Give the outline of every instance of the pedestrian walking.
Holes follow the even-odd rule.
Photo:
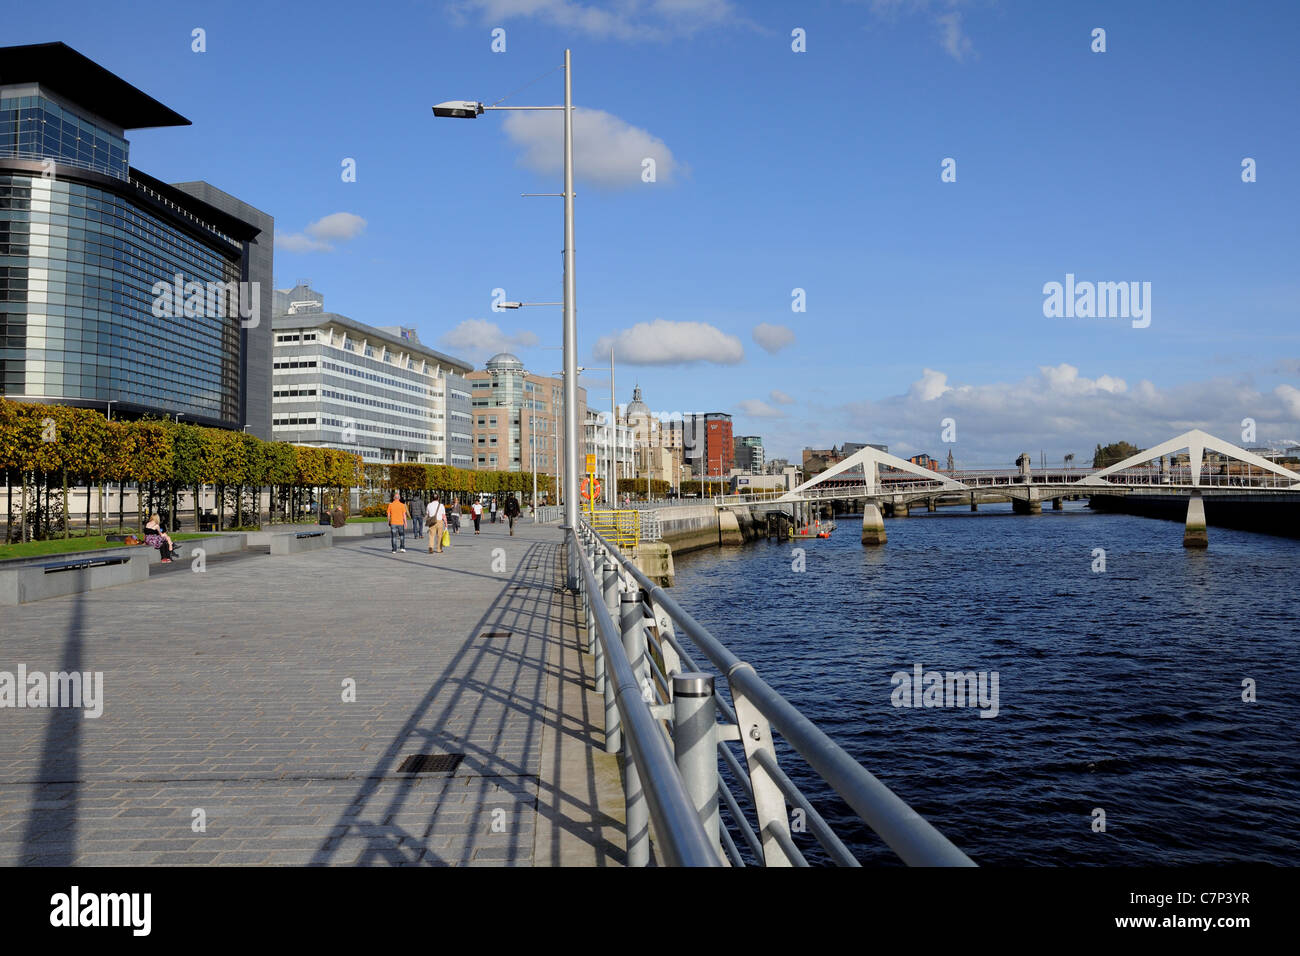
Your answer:
[[[428,537],[428,553],[441,553],[443,549],[443,537],[447,514],[446,509],[438,499],[438,495],[433,495],[427,509],[427,515],[429,532]]]
[[[476,535],[480,533],[480,525],[482,514],[482,506],[481,501],[475,500],[471,506],[471,510],[473,519],[474,527]]]
[[[410,513],[413,524],[413,536],[418,539],[422,536],[426,508],[423,500],[417,491],[410,503]]]
[[[449,527],[452,534],[459,534],[460,530],[461,510],[461,505],[457,502],[448,507],[448,515]]]
[[[507,498],[504,506],[504,510],[509,523],[509,534],[513,536],[515,522],[520,513],[520,506],[516,497],[511,493]]]
[[[490,515],[492,524],[497,522],[497,501],[494,495],[490,501]]]
[[[392,500],[387,507],[388,521],[390,529],[390,540],[392,548],[392,553],[405,552],[405,536],[408,513],[406,505],[402,503],[399,491],[393,491]]]

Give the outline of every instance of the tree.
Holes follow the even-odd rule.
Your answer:
[[[1136,446],[1124,441],[1120,441],[1105,446],[1097,445],[1094,455],[1093,468],[1104,468],[1130,457],[1139,453],[1141,449]]]

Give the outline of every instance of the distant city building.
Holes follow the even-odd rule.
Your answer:
[[[9,399],[96,408],[117,417],[182,416],[185,421],[249,432],[270,439],[271,290],[273,221],[270,216],[205,183],[166,184],[131,166],[127,130],[191,125],[188,120],[62,42],[0,48],[0,395]]]
[[[731,415],[725,413],[711,412],[707,413],[692,413],[683,416],[683,431],[685,460],[696,478],[727,478],[734,464],[734,450]]]
[[[292,289],[274,291],[273,435],[277,439],[304,445],[337,448],[357,452],[368,462],[416,462],[472,468],[470,389],[465,377],[473,365],[420,344],[414,328],[379,328],[324,310],[324,297],[303,280]]]
[[[750,474],[762,474],[765,466],[765,459],[762,438],[758,436],[739,436],[734,438],[733,445],[734,468]]]
[[[616,467],[616,478],[621,479],[634,477],[634,450],[632,430],[620,421],[611,426],[610,412],[598,412],[588,406],[585,413],[585,454],[596,454],[596,473],[603,485],[608,483],[612,465]],[[617,489],[607,489],[607,500],[611,500]]]
[[[915,465],[937,471],[941,469],[941,463],[928,454],[920,453],[909,458],[908,461]]]
[[[634,469],[636,477],[667,481],[675,488],[679,488],[681,480],[686,476],[684,424],[680,418],[663,417],[655,415],[644,401],[640,385],[635,385],[632,399],[621,411],[622,418],[631,435],[634,446]]]
[[[782,474],[785,468],[790,466],[789,460],[785,458],[775,458],[766,462],[764,470],[766,474],[775,475]]]
[[[466,376],[471,388],[475,466],[482,470],[525,472],[535,469],[540,473],[562,476],[564,447],[563,376],[547,377],[528,372],[520,359],[509,353],[499,353],[487,361],[484,369],[472,372]],[[587,416],[586,389],[578,386],[579,468],[584,467],[585,425]]]

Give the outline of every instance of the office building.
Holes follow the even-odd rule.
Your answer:
[[[712,412],[708,413],[689,413],[683,416],[685,459],[695,478],[728,478],[734,463],[734,448],[731,416],[725,413]]]
[[[377,328],[324,309],[324,298],[304,280],[292,289],[274,291],[273,434],[276,439],[311,446],[346,449],[361,454],[366,463],[407,462],[473,467],[470,388],[464,376],[473,370],[471,364],[422,345],[413,327]]]
[[[121,417],[170,416],[270,437],[270,320],[265,295],[271,286],[273,230],[271,217],[203,182],[170,186],[131,166],[128,130],[191,125],[188,120],[63,43],[0,48],[0,346],[0,394],[7,398],[97,408]]]
[[[561,475],[564,449],[563,376],[545,377],[528,372],[520,359],[509,353],[499,353],[488,360],[483,369],[471,372],[466,377],[471,390],[475,467],[481,470],[533,471],[535,461],[537,473]],[[585,441],[581,433],[586,421],[586,389],[578,386],[579,467],[584,467]]]
[[[739,436],[734,439],[734,468],[748,474],[760,474],[764,472],[765,460],[762,438],[758,436]]]

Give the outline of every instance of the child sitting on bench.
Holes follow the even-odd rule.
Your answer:
[[[144,528],[145,534],[145,544],[160,551],[162,563],[171,563],[176,551],[173,541],[168,534],[161,529],[160,518],[159,514],[153,514]]]

